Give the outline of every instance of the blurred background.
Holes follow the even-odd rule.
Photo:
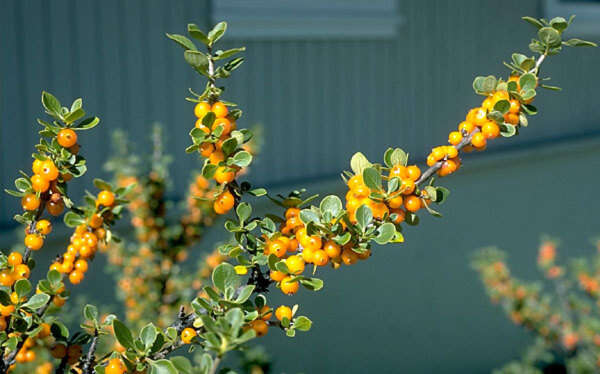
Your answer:
[[[194,121],[192,104],[184,100],[189,86],[199,92],[205,84],[183,60],[182,50],[166,39],[165,32],[185,34],[186,23],[197,23],[203,30],[221,19],[230,22],[223,48],[246,45],[246,62],[227,82],[226,99],[240,104],[245,113],[238,126],[264,125],[264,147],[248,178],[275,193],[301,187],[320,193],[345,193],[338,173],[349,168],[349,157],[358,149],[373,160],[380,159],[386,147],[401,146],[422,164],[431,147],[446,142],[447,135],[481,99],[472,92],[471,83],[475,75],[508,74],[502,63],[514,52],[528,53],[527,45],[535,30],[519,18],[524,15],[543,17],[578,15],[572,35],[600,41],[600,1],[540,0],[469,1],[319,0],[203,0],[199,1],[117,0],[96,1],[86,0],[4,0],[0,4],[0,177],[3,188],[10,188],[20,169],[29,171],[31,150],[38,137],[35,119],[42,116],[40,93],[46,89],[67,103],[81,96],[88,113],[100,116],[102,125],[79,138],[90,167],[87,175],[74,183],[70,193],[75,198],[87,189],[109,155],[110,132],[122,127],[137,141],[141,156],[147,155],[151,122],[158,121],[167,127],[167,149],[175,158],[170,171],[173,180],[172,199],[180,199],[189,180],[189,171],[200,167],[199,157],[184,153]],[[443,182],[453,193],[442,209],[443,219],[424,217],[421,226],[405,230],[406,244],[376,248],[372,259],[352,267],[322,272],[327,286],[317,294],[302,292],[295,298],[314,322],[314,329],[293,339],[274,333],[261,341],[275,359],[275,372],[392,372],[431,373],[486,372],[519,355],[531,338],[505,318],[501,310],[489,303],[475,272],[468,268],[468,255],[481,246],[495,244],[509,252],[514,271],[526,278],[535,276],[534,263],[540,234],[547,233],[563,239],[562,256],[591,253],[589,238],[600,233],[597,217],[597,186],[600,181],[600,111],[598,89],[600,52],[589,49],[570,49],[543,64],[543,71],[563,92],[541,92],[535,103],[540,111],[516,139],[495,141],[486,153],[466,156],[461,171]],[[100,257],[77,293],[96,293],[95,303],[113,302]],[[0,246],[7,247],[15,237],[12,215],[20,209],[18,198],[0,195]],[[208,239],[192,256],[212,248]],[[221,227],[217,224],[210,237],[221,238]]]

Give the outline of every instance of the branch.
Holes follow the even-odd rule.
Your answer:
[[[426,181],[442,167],[443,163],[447,160],[447,156],[441,160],[437,162],[426,170],[421,176],[415,183],[416,186]],[[466,134],[463,130],[463,138],[461,142],[454,147],[459,151],[466,146],[470,144],[473,135],[480,131],[480,128],[475,128],[470,134]]]
[[[99,336],[98,335],[98,330],[94,328],[94,336],[87,354],[83,368],[83,374],[92,374],[95,361],[95,353],[98,340]]]

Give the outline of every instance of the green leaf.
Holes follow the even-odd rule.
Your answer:
[[[312,325],[312,321],[306,317],[304,316],[299,316],[295,318],[294,319],[293,323],[294,329],[301,331],[309,331]]]
[[[193,38],[198,40],[202,42],[203,44],[207,45],[211,44],[208,38],[204,32],[200,30],[196,24],[188,24],[187,27],[188,32]]]
[[[23,306],[24,308],[28,308],[34,310],[38,309],[45,305],[50,299],[50,295],[43,293],[33,295]]]
[[[244,47],[239,47],[241,48],[228,49],[230,50],[222,51],[217,51],[214,58],[212,58],[216,61],[225,59],[229,57],[231,57],[238,53],[246,50],[246,48]]]
[[[20,299],[25,296],[26,296],[31,292],[32,288],[31,283],[26,279],[19,279],[15,284],[14,289],[15,287],[15,291]]]
[[[97,320],[98,316],[98,311],[96,306],[90,304],[86,304],[84,308],[83,314],[85,319],[89,321],[93,321]]]
[[[247,220],[250,216],[252,212],[252,208],[248,203],[244,202],[241,202],[236,209],[236,212],[239,218],[240,222],[242,222],[242,223]]]
[[[302,222],[306,225],[307,225],[311,222],[319,223],[320,219],[320,217],[313,211],[309,209],[303,209],[302,211],[301,209],[299,216]]]
[[[493,109],[502,113],[502,114],[506,114],[509,111],[510,107],[510,102],[507,100],[500,100],[495,104]]]
[[[395,232],[395,227],[393,223],[387,222],[383,224],[377,229],[378,234],[375,238],[375,240],[378,244],[382,244],[382,245],[387,243],[391,240],[393,239]]]
[[[178,372],[175,366],[171,361],[164,359],[159,359],[161,360],[154,361],[150,361],[150,367],[151,369],[150,374],[178,374]]]
[[[157,337],[157,328],[151,323],[149,323],[143,327],[140,333],[140,338],[146,350],[147,350],[152,347]]]
[[[559,32],[555,28],[551,27],[542,27],[538,32],[538,37],[546,46],[553,47],[561,44],[561,36]]]
[[[299,279],[299,281],[304,287],[308,289],[313,291],[317,291],[323,288],[323,284],[324,284],[322,280],[317,278],[303,278]]]
[[[339,197],[333,195],[329,195],[322,200],[320,204],[320,209],[322,213],[329,213],[332,217],[336,217],[342,210],[342,203]]]
[[[114,319],[112,324],[113,326],[114,334],[116,338],[121,345],[126,348],[135,350],[134,342],[132,334],[125,324],[124,324],[117,319]]]
[[[357,175],[362,175],[364,169],[371,166],[372,165],[368,160],[362,153],[358,152],[352,156],[350,163],[352,171]]]
[[[367,226],[371,223],[373,219],[373,215],[371,210],[368,206],[363,204],[356,211],[356,216],[357,222],[360,227],[364,231]]]
[[[535,27],[539,29],[543,27],[545,25],[535,18],[527,16],[521,18]]]
[[[481,94],[487,94],[492,92],[496,89],[497,81],[495,77],[490,75],[485,77],[481,76],[476,77],[473,82],[473,88],[476,93]]]
[[[42,99],[42,104],[46,110],[50,113],[55,115],[55,116],[59,117],[62,115],[61,110],[61,103],[56,97],[49,93],[45,91],[43,91],[41,101]]]
[[[68,211],[64,216],[63,220],[64,220],[65,225],[69,227],[76,227],[82,224],[85,224],[86,222],[85,218],[82,217],[73,211]]]
[[[74,111],[71,112],[67,115],[66,115],[64,119],[65,123],[69,124],[74,122],[81,118],[86,114],[84,110],[81,108],[79,108]]]
[[[82,121],[77,125],[73,128],[75,128],[79,130],[86,130],[91,129],[98,125],[100,121],[101,120],[97,117],[91,117]]]
[[[247,301],[252,294],[253,290],[254,292],[255,286],[253,285],[245,285],[241,290],[235,301],[236,303],[241,304]]]
[[[392,166],[397,165],[401,165],[405,166],[408,162],[408,154],[400,148],[395,148],[390,155],[390,161],[392,165]]]
[[[228,263],[222,263],[213,270],[212,276],[212,281],[216,288],[223,292],[228,286],[232,286],[234,288],[238,287],[240,283],[240,277],[236,273],[234,268],[235,267]]]
[[[207,37],[210,42],[210,46],[211,45],[215,43],[223,36],[226,31],[227,27],[227,23],[225,22],[218,22],[208,34]]]
[[[527,73],[522,75],[519,79],[519,84],[521,88],[522,92],[530,89],[535,89],[537,84],[537,80],[536,76],[532,73]]]
[[[170,39],[174,41],[179,45],[186,50],[192,50],[196,51],[198,49],[197,48],[193,42],[185,36],[176,34],[172,34],[166,33],[166,36]]]
[[[435,202],[439,204],[443,204],[446,200],[450,194],[450,190],[444,187],[439,186],[436,188],[437,192],[437,197],[435,200]]]
[[[3,290],[0,290],[0,303],[5,306],[13,304],[8,293]]]
[[[248,191],[248,193],[254,196],[258,197],[263,196],[267,194],[267,190],[264,188],[259,188],[252,190]]]
[[[56,286],[61,282],[62,278],[61,274],[58,271],[54,270],[50,270],[47,274],[47,278],[52,285],[55,286]]]
[[[506,124],[506,123],[500,125],[500,132],[501,136],[506,137],[511,137],[517,134],[517,127],[512,125],[513,124]]]
[[[562,17],[556,17],[549,21],[551,26],[555,29],[560,33],[562,33],[568,26],[568,24],[566,20]]]
[[[562,43],[564,44],[571,47],[597,47],[597,44],[593,42],[588,41],[575,38],[572,38]]]
[[[184,52],[184,57],[185,61],[193,67],[200,72],[206,72],[208,68],[209,63],[208,58],[204,53],[198,51],[188,50]]]
[[[373,190],[378,191],[382,189],[381,185],[382,183],[382,179],[381,175],[378,170],[373,167],[368,167],[363,170],[363,180],[366,186]]]
[[[171,357],[170,360],[180,374],[192,374],[193,370],[193,369],[192,365],[188,359],[182,356],[174,356],[176,357]]]
[[[241,167],[245,167],[249,165],[252,161],[252,156],[249,152],[243,151],[241,151],[236,153],[233,157],[233,164],[238,166]]]

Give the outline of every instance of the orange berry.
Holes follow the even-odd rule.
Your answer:
[[[492,98],[493,97],[487,97],[482,103],[482,108],[487,111],[492,111],[493,107],[495,104],[495,103]]]
[[[462,133],[458,131],[454,131],[449,134],[448,142],[453,145],[457,145],[462,141],[463,137]]]
[[[59,172],[52,160],[48,159],[48,160],[43,161],[40,175],[47,179],[48,181],[52,181],[58,178],[59,174]]]
[[[223,152],[220,150],[213,152],[209,157],[209,162],[216,165],[225,160],[225,156]]]
[[[126,367],[120,358],[114,358],[109,361],[109,362],[104,371],[105,374],[122,374],[126,372]]]
[[[398,195],[398,196],[393,197],[387,201],[388,206],[393,209],[402,207],[402,203],[404,200],[402,197],[402,195]]]
[[[71,272],[73,270],[73,266],[74,268],[73,262],[63,260],[63,261],[61,265],[61,273],[62,273],[66,274]]]
[[[228,183],[232,182],[235,178],[235,170],[234,172],[231,168],[224,166],[219,166],[215,172],[214,177],[215,181],[220,184]]]
[[[405,211],[401,209],[392,209],[390,212],[390,216],[393,214],[397,215],[396,216],[396,218],[392,219],[392,222],[396,224],[399,224],[404,221],[405,217]]]
[[[233,208],[235,201],[234,197],[229,191],[225,191],[217,197],[213,204],[214,211],[218,214],[224,214]]]
[[[233,129],[232,123],[226,118],[217,118],[213,123],[212,127],[212,131],[215,131],[218,126],[223,126],[223,130],[221,134],[221,136],[225,136],[229,134]]]
[[[216,117],[218,118],[222,118],[226,117],[228,113],[228,109],[226,105],[221,102],[217,102],[212,105],[211,111],[214,112]]]
[[[284,246],[281,242],[277,240],[272,240],[274,241],[269,241],[269,242],[266,247],[266,254],[273,254],[278,257],[280,258],[284,256],[286,252],[286,246]]]
[[[190,344],[193,339],[193,338],[197,336],[197,333],[195,329],[189,327],[184,329],[183,329],[180,335],[181,337],[182,342],[186,344]]]
[[[408,171],[406,167],[402,165],[394,165],[391,169],[389,174],[389,178],[397,177],[401,179],[408,179],[409,175]]]
[[[41,174],[43,165],[43,161],[38,159],[35,159],[32,164],[32,170],[34,174]]]
[[[311,235],[313,236],[306,236],[300,240],[301,245],[302,244],[303,248],[314,250],[320,249],[322,246],[322,242],[321,237],[316,235]]]
[[[279,282],[283,280],[286,276],[286,274],[282,272],[275,270],[271,270],[270,273],[270,278],[274,281]]]
[[[7,323],[5,318],[4,317],[0,317],[0,331],[5,331],[7,327]]]
[[[403,195],[409,195],[413,193],[416,187],[415,182],[411,180],[403,180],[401,184],[400,189],[401,190]]]
[[[306,263],[313,263],[314,261],[314,256],[315,250],[313,249],[308,248],[304,248],[301,254],[303,259]]]
[[[209,128],[202,123],[202,119],[197,119],[195,123],[195,127],[200,129],[207,134],[210,134],[211,131],[210,128]]]
[[[510,103],[509,113],[518,114],[520,110],[520,103],[519,101],[515,99],[512,99],[509,101]]]
[[[405,199],[404,203],[405,209],[411,212],[415,212],[421,209],[421,199],[418,197],[414,195],[410,195]]]
[[[67,349],[65,345],[61,343],[58,344],[57,344],[51,349],[51,353],[52,357],[59,359],[61,359],[65,357],[67,353]]]
[[[38,174],[34,174],[31,178],[32,189],[37,192],[43,192],[47,191],[50,186],[50,182],[43,176]]]
[[[22,279],[29,278],[30,274],[30,268],[25,264],[20,264],[15,267],[14,272],[13,281],[15,281],[19,279]]]
[[[326,265],[329,261],[329,258],[324,250],[320,249],[316,250],[315,249],[313,263],[318,266],[322,266]]]
[[[35,251],[40,249],[43,245],[44,244],[44,240],[40,235],[36,234],[29,234],[25,236],[24,242],[25,246],[30,249]]]
[[[40,205],[40,199],[34,194],[28,194],[24,196],[23,196],[21,200],[22,208],[25,210],[32,211],[37,209]]]
[[[352,249],[345,247],[347,248],[344,248],[341,255],[341,259],[345,265],[351,265],[357,262],[358,260],[358,256],[356,252],[355,253]]]
[[[12,286],[14,284],[15,280],[12,274],[11,274],[9,270],[4,270],[0,271],[0,285],[8,287]]]
[[[81,271],[77,270],[74,270],[70,272],[69,277],[69,281],[73,284],[78,284],[83,280],[84,276],[84,275]]]
[[[277,308],[275,312],[275,315],[278,320],[281,321],[285,318],[286,318],[291,321],[292,317],[292,310],[290,307],[282,305]]]
[[[464,121],[459,124],[458,129],[459,131],[468,133],[468,134],[472,132],[474,130],[475,126],[473,123],[466,121]]]
[[[435,157],[432,153],[428,155],[426,162],[428,166],[432,166],[436,164],[438,160]]]
[[[202,119],[211,109],[210,103],[206,102],[200,102],[195,105],[194,109],[194,113],[195,115],[198,119]]]
[[[477,132],[479,133],[474,134],[471,140],[471,144],[475,147],[477,148],[481,148],[485,147],[487,142],[485,136],[481,132]]]
[[[341,247],[336,242],[332,240],[328,240],[323,247],[324,250],[328,257],[333,258],[339,257],[341,253]]]
[[[113,192],[108,190],[104,190],[100,192],[99,193],[97,197],[97,203],[104,206],[109,207],[113,205],[115,201],[115,196]]]
[[[281,289],[284,294],[290,295],[294,294],[298,291],[299,287],[299,282],[297,281],[292,281],[292,277],[288,276],[287,276],[281,281],[280,285]]]
[[[487,119],[487,115],[486,111],[482,108],[480,107],[476,107],[478,108],[474,108],[469,111],[466,117],[466,121],[474,124],[478,126],[481,126]]]
[[[88,270],[88,265],[87,261],[83,259],[80,259],[76,261],[74,265],[76,270],[77,270],[83,274],[84,273]]]
[[[265,305],[258,310],[260,318],[264,321],[267,321],[271,319],[273,315],[273,310],[269,306]]]
[[[214,144],[206,142],[202,143],[199,149],[200,154],[204,157],[208,158],[215,150],[215,148]]]
[[[258,319],[258,320],[251,321],[249,325],[255,332],[257,337],[261,337],[267,334],[269,328],[266,322],[262,320]]]
[[[58,307],[63,307],[66,302],[66,298],[63,298],[59,296],[54,296],[53,299],[53,303]]]
[[[37,222],[35,227],[38,232],[43,235],[49,235],[52,230],[52,223],[47,220],[43,219]]]
[[[297,255],[292,255],[285,260],[286,265],[290,273],[296,275],[300,274],[304,271],[305,267],[305,262],[303,258],[301,256]]]
[[[450,160],[446,160],[442,165],[442,167],[438,170],[438,174],[441,176],[445,176],[450,174],[457,170],[458,166],[455,161],[454,162],[451,158]]]
[[[495,122],[491,121],[487,121],[482,127],[481,131],[485,138],[488,139],[493,139],[499,136],[500,132],[500,128],[499,127]]]
[[[289,220],[290,218],[294,217],[298,217],[300,212],[300,209],[293,207],[291,207],[287,209],[285,213],[285,218]]]
[[[20,265],[21,264],[23,259],[22,255],[18,252],[12,252],[8,257],[8,261],[9,265],[14,266]]]
[[[59,215],[63,212],[64,208],[64,203],[62,199],[56,202],[52,201],[48,201],[46,204],[46,209],[48,213],[54,216],[58,216]]]
[[[421,175],[421,171],[419,167],[415,165],[412,165],[407,167],[408,178],[414,181],[418,180]]]
[[[436,147],[432,149],[432,154],[436,160],[440,160],[446,156],[446,153],[445,148],[440,146],[441,147]]]
[[[357,187],[357,186],[361,186],[364,185],[363,178],[362,180],[362,175],[353,175],[348,181],[348,187],[351,189],[353,189]]]
[[[8,317],[9,316],[14,312],[15,308],[15,306],[14,305],[10,305],[4,306],[6,305],[0,305],[0,315],[4,317]]]
[[[514,125],[518,125],[520,121],[519,119],[519,115],[518,114],[509,112],[504,115],[504,118],[505,122]]]
[[[77,134],[71,129],[63,129],[58,133],[57,138],[57,140],[60,146],[67,148],[74,146],[77,142]]]
[[[372,212],[374,218],[379,219],[383,219],[384,216],[388,213],[389,213],[389,210],[386,204],[382,202],[377,202],[370,200],[368,205],[370,208]]]

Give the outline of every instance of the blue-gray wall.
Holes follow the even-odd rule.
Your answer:
[[[575,248],[582,248],[599,229],[593,214],[595,187],[600,180],[592,171],[598,169],[600,122],[597,88],[600,52],[588,49],[574,49],[548,61],[543,70],[565,89],[561,93],[545,92],[535,101],[541,111],[518,138],[497,141],[490,149],[492,156],[470,156],[462,172],[444,183],[454,190],[442,220],[425,219],[422,226],[409,232],[406,245],[381,248],[372,260],[327,276],[327,287],[318,295],[302,294],[299,298],[306,312],[315,318],[316,330],[293,341],[270,336],[267,347],[278,354],[278,371],[345,372],[484,372],[517,355],[528,340],[488,303],[474,274],[468,269],[466,255],[481,245],[498,244],[510,251],[519,270],[532,269],[539,233],[555,233]],[[501,63],[514,51],[526,52],[533,29],[518,19],[523,15],[543,16],[542,1],[398,1],[398,12],[404,19],[395,39],[227,40],[226,46],[247,45],[246,62],[228,82],[227,98],[240,104],[246,112],[242,126],[260,122],[265,127],[265,147],[250,179],[267,186],[300,187],[309,179],[318,192],[341,186],[332,181],[357,149],[376,159],[387,146],[401,146],[421,161],[433,145],[444,143],[447,134],[480,99],[473,94],[470,83],[475,75],[507,74]],[[165,32],[183,33],[188,21],[206,25],[211,14],[207,1],[169,1],[147,0],[76,1],[8,0],[0,2],[0,181],[9,188],[19,169],[29,170],[31,146],[37,140],[35,118],[41,116],[40,91],[46,88],[66,102],[82,95],[86,109],[102,118],[101,126],[81,136],[82,152],[89,160],[91,172],[73,190],[74,196],[89,184],[108,154],[109,131],[121,126],[138,138],[145,137],[153,120],[168,125],[168,145],[178,160],[171,171],[175,181],[174,196],[181,195],[190,169],[198,165],[197,157],[183,154],[193,122],[192,106],[184,100],[188,86],[200,90],[204,84],[183,61],[181,50],[163,36]],[[0,196],[0,225],[8,228],[19,203],[13,197]],[[381,322],[393,319],[392,327]]]

